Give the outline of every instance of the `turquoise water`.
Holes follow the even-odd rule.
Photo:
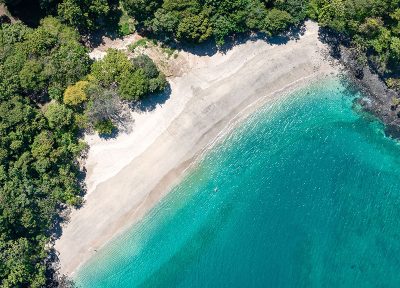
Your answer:
[[[75,279],[79,287],[400,287],[400,147],[392,140],[385,138],[382,125],[353,108],[353,99],[357,95],[336,79],[330,79],[296,92],[283,102],[263,108],[243,123],[221,143],[211,150],[189,175],[141,222],[96,254],[79,272]]]

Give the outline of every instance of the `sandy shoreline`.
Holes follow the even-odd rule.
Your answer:
[[[241,120],[269,101],[280,99],[290,91],[322,78],[338,72],[338,68],[331,66],[325,58],[326,47],[318,40],[318,26],[314,23],[308,22],[305,34],[296,41],[291,41],[283,45],[270,45],[263,40],[251,41],[236,46],[224,55],[203,56],[183,55],[191,65],[188,73],[180,77],[170,79],[171,91],[170,97],[163,100],[153,111],[132,114],[134,121],[131,132],[106,141],[94,136],[85,138],[90,146],[89,156],[86,164],[88,193],[84,207],[72,212],[70,221],[63,229],[63,234],[55,246],[59,253],[61,272],[70,276],[102,246],[141,218],[181,179],[184,172],[202,152]]]

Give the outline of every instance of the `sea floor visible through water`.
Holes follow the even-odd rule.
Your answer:
[[[293,92],[283,100],[268,104],[240,124],[219,143],[205,154],[179,185],[174,188],[145,218],[97,252],[77,273],[74,279],[78,287],[304,287],[400,287],[400,145],[395,141],[384,136],[382,125],[372,117],[358,110],[354,98],[363,97],[342,79],[333,77]]]

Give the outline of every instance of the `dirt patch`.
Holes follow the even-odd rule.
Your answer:
[[[93,48],[93,49],[89,54],[92,59],[102,59],[106,54],[108,49],[115,49],[125,51],[130,58],[143,54],[149,56],[156,64],[161,71],[168,77],[175,77],[180,76],[189,71],[190,65],[188,53],[169,48],[163,47],[161,43],[143,37],[136,33],[117,39],[111,39],[107,37],[102,37],[102,43],[98,46]]]

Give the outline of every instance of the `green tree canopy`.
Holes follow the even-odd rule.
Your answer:
[[[132,101],[137,101],[150,93],[161,91],[165,88],[166,84],[165,76],[159,72],[155,64],[148,56],[142,55],[130,60],[124,52],[113,49],[109,49],[106,56],[93,64],[91,76],[104,88],[108,89],[114,85],[118,86],[118,91],[121,99]]]
[[[134,68],[132,62],[127,58],[126,54],[122,52],[115,49],[108,49],[105,57],[101,60],[95,62],[92,67],[91,75],[104,86],[108,86],[112,84],[117,82],[123,73],[127,71],[133,71]]]
[[[106,0],[97,0],[93,1],[89,0],[62,0],[58,5],[58,15],[63,22],[82,31],[94,30],[99,28],[109,15],[111,3]]]
[[[80,104],[84,102],[88,99],[86,92],[86,89],[89,84],[89,82],[85,81],[79,81],[73,85],[67,87],[67,88],[64,93],[64,96],[63,101],[65,104],[75,106]]]
[[[48,122],[50,128],[55,129],[63,129],[70,126],[73,122],[73,111],[64,105],[55,102],[48,104],[45,108],[44,116],[45,116]]]

